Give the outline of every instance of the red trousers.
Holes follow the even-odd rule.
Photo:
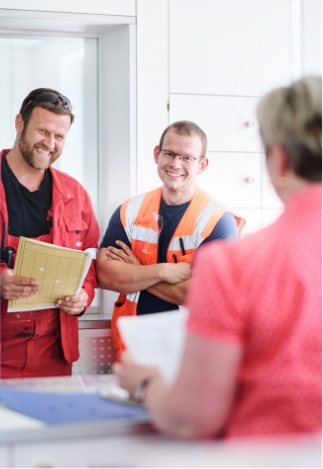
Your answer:
[[[7,301],[2,300],[0,307],[1,324],[0,373],[0,379],[30,377],[37,377],[71,375],[72,365],[67,362],[63,354],[61,343],[60,320],[60,314],[59,309],[49,309],[33,311],[13,313],[7,313]],[[16,250],[18,246],[19,238],[8,234],[7,237],[8,244]],[[48,234],[36,238],[40,241],[52,243],[52,234]]]
[[[0,379],[13,378],[71,375],[71,371],[72,365],[68,363],[64,357],[61,344],[60,323],[59,309],[49,309],[29,312],[9,313],[6,310],[7,302],[2,301],[1,322]]]

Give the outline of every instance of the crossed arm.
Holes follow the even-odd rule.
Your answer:
[[[124,293],[132,293],[143,290],[147,290],[154,295],[166,301],[176,304],[183,304],[186,291],[187,282],[191,273],[191,266],[187,263],[163,263],[148,265],[142,265],[138,258],[134,255],[129,247],[123,241],[115,241],[120,249],[110,246],[99,250],[96,266],[99,285],[102,288]]]

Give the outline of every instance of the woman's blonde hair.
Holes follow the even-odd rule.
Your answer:
[[[262,142],[267,153],[273,143],[280,143],[284,148],[288,156],[290,166],[297,175],[308,181],[317,182],[322,180],[322,78],[317,76],[308,76],[293,83],[288,87],[281,87],[270,92],[261,99],[257,109],[257,114]]]

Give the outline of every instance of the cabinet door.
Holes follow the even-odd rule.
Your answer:
[[[289,0],[224,0],[170,0],[169,5],[169,40],[170,62],[170,93],[217,94],[239,96],[259,96],[271,88],[288,82],[290,78],[289,65]]]
[[[256,119],[255,111],[258,100],[257,98],[247,98],[215,96],[183,95],[171,95],[170,96],[170,123],[180,120],[190,120],[198,124],[205,132],[208,138],[208,151],[247,152],[261,152],[261,146]]]
[[[274,209],[263,209],[262,212],[262,222],[261,220],[262,228],[263,228],[275,222],[280,215],[282,214],[284,209],[282,208],[278,208]]]
[[[259,153],[253,154],[223,153],[209,152],[207,156],[209,160],[209,164],[205,171],[198,177],[197,181],[199,186],[211,194],[229,207],[252,208],[261,208],[261,156]]]
[[[303,22],[302,23],[303,28],[302,31],[302,55],[303,71],[304,75],[313,74],[322,75],[322,4],[322,0],[303,0],[302,5]]]

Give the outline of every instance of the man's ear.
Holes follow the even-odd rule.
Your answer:
[[[197,174],[200,174],[205,170],[209,163],[208,159],[205,157],[203,157],[199,163],[199,171],[198,169]]]
[[[24,126],[24,122],[21,114],[18,114],[15,119],[15,126],[17,134],[20,135],[22,133]]]
[[[160,149],[158,145],[156,147],[155,145],[154,152],[154,159],[156,164],[158,164],[158,161]]]

